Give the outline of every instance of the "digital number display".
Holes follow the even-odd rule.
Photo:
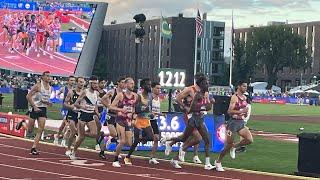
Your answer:
[[[160,85],[164,88],[173,88],[171,89],[177,88],[181,88],[185,87],[185,80],[186,74],[185,70],[179,69],[166,68],[164,69],[159,69],[158,78],[159,76],[160,81]]]
[[[182,130],[178,128],[180,128],[181,119],[180,121],[178,116],[173,116],[171,120],[171,122],[169,122],[169,121],[166,117],[162,116],[160,116],[160,118],[159,127],[160,131],[173,131]]]
[[[60,50],[61,52],[72,53],[79,53],[81,52],[83,47],[86,40],[87,35],[86,33],[76,32],[65,32],[60,34],[61,39],[60,44]]]

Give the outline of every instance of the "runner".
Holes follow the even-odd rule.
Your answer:
[[[117,94],[121,94],[124,92],[125,86],[125,79],[124,77],[120,77],[117,82],[117,88],[115,88],[107,92],[107,94],[102,98],[102,102],[104,105],[104,106],[108,108],[107,122],[106,120],[109,132],[109,137],[107,142],[106,143],[106,149],[112,142],[117,143],[117,139],[116,122],[116,116],[117,116],[116,112],[113,111],[109,109],[109,107],[114,100],[117,95]]]
[[[67,117],[68,109],[64,107],[64,105],[63,106],[61,110],[61,113],[63,117],[63,120],[59,128],[59,129],[58,133],[54,135],[54,144],[57,145],[59,144],[59,139],[64,137],[63,136],[62,133],[65,128],[65,127],[68,123]],[[63,98],[62,103],[64,104],[65,100],[65,99],[67,96],[68,92],[72,91],[76,80],[77,79],[73,76],[69,76],[68,80],[67,85],[61,88],[59,93],[58,94],[59,97],[62,93],[63,94]],[[64,138],[61,142],[61,146],[65,146],[65,140]]]
[[[179,160],[183,162],[184,162],[185,153],[184,153],[183,149],[186,149],[192,146],[194,146],[194,153],[193,162],[197,164],[201,164],[202,163],[200,159],[199,160],[198,152],[199,144],[202,139],[202,138],[199,132],[195,127],[194,129],[191,136],[186,140],[180,148],[179,151]],[[195,83],[194,85],[187,87],[181,92],[177,95],[176,102],[182,107],[191,107],[191,104],[196,92],[200,91],[200,87]],[[162,145],[165,140],[166,147],[165,154],[168,156],[172,150],[172,145],[176,144],[179,141],[176,141],[182,138],[182,136],[181,135],[178,139],[176,138],[167,139],[165,136],[161,141]],[[192,114],[185,113],[184,116],[185,122],[187,126],[188,123],[188,119],[190,119],[192,115]],[[194,77],[195,81],[197,81],[200,77],[204,77],[204,73],[197,73]]]
[[[247,92],[243,94],[246,96],[247,106],[248,110],[246,118],[244,119],[245,123],[246,126],[250,118],[251,112],[251,100],[250,96],[248,92]],[[243,146],[241,146],[236,149],[236,153],[246,152],[246,148],[247,149],[245,145]],[[243,138],[240,135],[240,140],[241,142]]]
[[[52,41],[52,50],[53,52],[57,52],[59,43],[59,39],[60,35],[61,25],[59,17],[55,17],[54,20],[55,21],[51,24],[50,29],[51,33],[50,37]],[[50,56],[51,60],[53,57],[51,54]]]
[[[49,71],[45,71],[42,75],[41,77],[41,81],[32,87],[31,91],[28,93],[27,98],[28,101],[32,107],[32,110],[30,114],[30,118],[38,120],[38,130],[30,153],[33,155],[39,155],[39,153],[36,149],[39,143],[42,134],[44,130],[46,120],[47,116],[47,107],[53,105],[50,101],[50,96],[52,91],[52,87],[50,86],[51,76],[50,78],[50,73]],[[17,124],[16,129],[19,130],[22,126],[26,129],[28,128],[28,124],[23,120]]]
[[[247,117],[248,113],[248,109],[247,104],[246,97],[244,94],[247,90],[247,85],[248,84],[243,81],[239,81],[237,84],[237,90],[235,94],[231,97],[230,106],[229,104],[228,114],[229,112],[231,118],[229,119],[227,123],[226,134],[225,146],[223,150],[220,154],[218,158],[215,162],[216,170],[219,171],[224,171],[224,169],[221,164],[221,162],[224,157],[228,151],[230,151],[230,155],[233,160],[235,157],[235,151],[238,147],[250,144],[253,142],[253,138],[251,133],[249,129],[245,126],[245,121],[243,120]],[[234,137],[236,133],[243,138],[240,142],[236,143],[234,143]]]
[[[117,94],[114,100],[110,106],[110,110],[116,111],[118,113],[116,119],[116,128],[118,136],[120,141],[116,148],[115,158],[113,163],[113,167],[121,167],[120,163],[119,162],[119,157],[122,147],[127,143],[130,147],[132,144],[132,133],[131,129],[133,116],[135,107],[136,104],[138,99],[138,95],[132,91],[134,91],[134,80],[130,77],[125,79],[126,87],[126,88],[125,92]]]
[[[4,40],[2,45],[5,46],[6,46],[8,39],[9,33],[8,35],[9,31],[9,24],[11,19],[11,15],[9,10],[6,9],[6,13],[3,17],[3,27],[2,25],[3,33],[3,40]]]
[[[19,26],[18,15],[15,13],[14,13],[12,18],[10,19],[9,24],[9,28],[8,33],[9,37],[9,41],[11,44],[9,51],[10,53],[14,53],[16,38],[17,40],[17,33]]]
[[[71,146],[75,139],[77,131],[78,115],[79,109],[75,107],[75,103],[79,96],[82,94],[85,83],[85,81],[83,77],[78,77],[76,81],[77,81],[77,87],[73,90],[69,91],[66,98],[65,97],[64,105],[68,110],[67,118],[68,122],[69,120],[70,132],[67,143],[67,149],[65,154],[68,156],[70,156],[71,152]]]
[[[78,136],[75,143],[73,151],[69,154],[69,158],[72,160],[76,160],[76,153],[79,147],[85,138],[85,136],[90,136],[88,137],[96,138],[97,136],[97,128],[96,123],[94,120],[94,115],[99,113],[98,112],[97,108],[98,92],[97,93],[98,85],[98,79],[96,76],[92,76],[89,80],[89,87],[83,91],[76,101],[75,103],[75,107],[79,109],[80,109],[81,115],[80,113],[80,118],[78,122]],[[87,126],[89,130],[89,132],[85,133],[85,126]]]
[[[211,110],[214,99],[209,100],[208,85],[208,81],[206,77],[202,76],[197,79],[196,84],[199,88],[199,90],[196,89],[192,102],[190,107],[184,106],[180,101],[176,101],[182,106],[186,113],[191,113],[191,118],[189,119],[183,134],[182,136],[176,138],[172,138],[173,142],[185,142],[189,137],[193,133],[194,129],[197,129],[205,143],[205,155],[206,155],[204,168],[209,171],[215,167],[211,165],[210,160],[209,150],[210,146],[210,141],[209,136],[206,125],[204,123],[203,111]],[[195,144],[189,142],[189,144],[184,144],[182,150],[177,157],[171,160],[171,164],[176,168],[181,168],[177,160],[181,154],[184,154],[188,147],[189,147]],[[187,91],[181,94],[186,94],[191,93]]]
[[[31,16],[31,21],[29,22],[27,27],[28,31],[28,38],[29,42],[28,47],[26,51],[26,55],[29,55],[30,51],[33,46],[33,44],[36,39],[36,34],[38,29],[37,28],[36,17],[33,13]]]
[[[45,19],[43,14],[39,14],[39,19],[37,25],[38,29],[37,33],[37,37],[36,41],[37,45],[37,49],[38,53],[37,52],[37,57],[40,57],[40,51],[41,47],[43,51],[43,55],[45,55],[45,47],[44,42],[46,29],[47,27]]]
[[[134,118],[132,123],[134,127],[134,141],[124,161],[126,165],[132,165],[131,158],[130,158],[133,152],[136,148],[139,143],[141,142],[145,143],[148,141],[154,141],[154,135],[152,127],[150,121],[150,117],[152,114],[152,104],[153,96],[151,92],[151,80],[148,78],[146,78],[141,80],[140,84],[143,91],[142,93],[138,95],[138,100],[135,108],[135,113],[138,117]],[[155,152],[152,152],[151,155],[150,159],[150,163],[158,164],[159,162],[156,161],[154,157]],[[145,135],[141,135],[142,132]]]
[[[159,137],[160,139],[159,127],[157,123],[157,119],[158,120],[160,115],[162,115],[161,110],[161,105],[160,98],[159,96],[161,91],[161,87],[160,83],[156,82],[153,82],[151,86],[152,90],[152,104],[151,109],[152,113],[150,117],[151,126],[153,130],[154,138],[154,140],[150,158],[149,163],[152,164],[159,164],[159,163],[156,158],[156,154],[158,147]]]
[[[102,78],[99,79],[98,91],[99,95],[98,99],[98,103],[97,103],[99,115],[94,117],[97,125],[97,133],[96,144],[95,149],[99,151],[100,151],[99,156],[100,158],[104,159],[106,158],[104,154],[105,147],[104,146],[104,132],[101,132],[102,124],[104,124],[106,119],[106,109],[105,111],[104,106],[102,103],[102,98],[106,93],[106,91],[104,89],[106,84],[106,80]]]
[[[28,45],[28,29],[27,29],[29,21],[30,21],[30,17],[29,15],[25,15],[24,20],[21,21],[20,26],[20,34],[19,34],[20,36],[23,48],[23,52],[26,53]]]

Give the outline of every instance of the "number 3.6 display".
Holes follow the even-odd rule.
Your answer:
[[[170,89],[183,88],[185,87],[185,83],[186,71],[182,69],[181,69],[163,68],[158,70],[158,76],[160,80],[160,85],[164,88]]]

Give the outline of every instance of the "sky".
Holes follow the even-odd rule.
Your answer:
[[[231,28],[232,10],[234,13],[234,24],[235,28],[249,27],[251,25],[259,26],[266,25],[268,21],[279,21],[291,23],[314,21],[320,21],[320,0],[98,0],[109,3],[106,20],[106,24],[110,24],[110,21],[117,20],[117,23],[134,22],[132,18],[135,14],[144,13],[148,19],[153,19],[161,15],[168,17],[176,16],[180,13],[183,13],[185,17],[196,17],[197,8],[202,13],[207,12],[208,15],[207,20],[222,21],[226,23],[225,53],[228,55],[229,51],[231,35],[230,36]]]

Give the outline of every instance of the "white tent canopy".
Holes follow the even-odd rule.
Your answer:
[[[250,84],[252,85],[250,86],[253,86],[253,92],[256,93],[267,93],[266,86],[267,88],[268,83],[266,82],[255,82]],[[277,93],[281,93],[281,88],[277,86],[275,86],[273,85],[271,89],[273,93],[274,92]]]
[[[304,92],[314,94],[320,94],[320,92],[315,90],[308,90]]]

